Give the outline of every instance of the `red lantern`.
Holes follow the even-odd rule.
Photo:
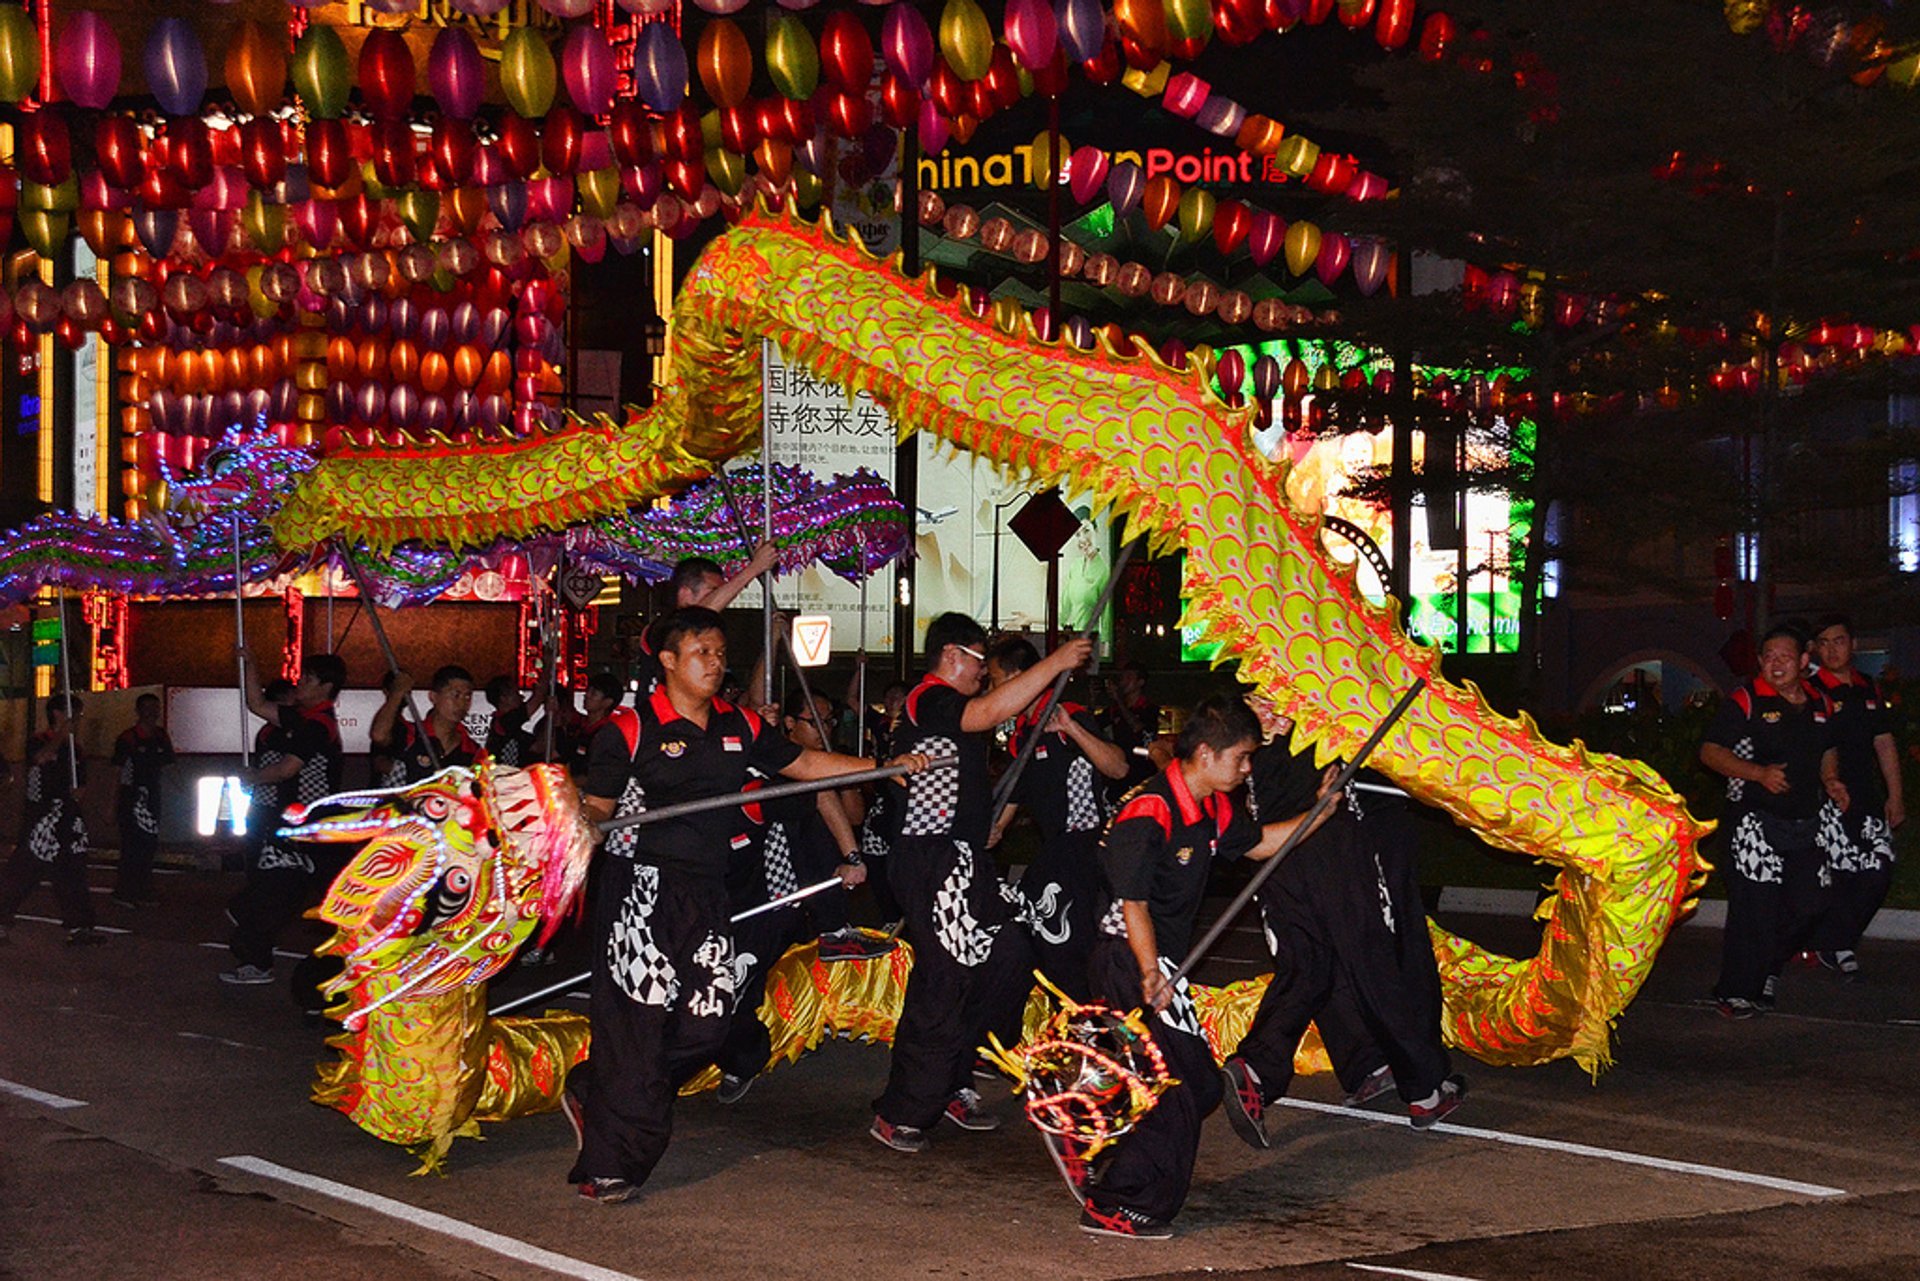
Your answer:
[[[399,31],[388,28],[375,28],[367,33],[359,54],[358,77],[362,101],[377,120],[402,120],[411,109],[416,87],[416,71],[411,52],[404,37]]]
[[[353,170],[353,160],[345,124],[339,119],[321,119],[308,122],[306,137],[306,160],[312,180],[324,188],[337,188],[347,181]]]
[[[672,160],[685,163],[699,162],[704,157],[704,147],[698,111],[689,103],[684,103],[676,112],[668,114],[664,120],[665,153]],[[763,124],[763,134],[768,133]]]
[[[168,121],[166,136],[172,167],[189,190],[196,190],[207,185],[213,176],[214,160],[210,130],[199,117],[185,117]]]
[[[570,176],[578,167],[585,130],[584,121],[579,111],[570,104],[557,102],[547,113],[541,133],[541,154],[544,165],[554,177]]]
[[[617,161],[622,167],[639,167],[652,157],[652,147],[647,110],[637,99],[624,99],[615,104],[607,132]]]
[[[720,109],[719,116],[722,145],[728,150],[743,155],[751,153],[760,140],[758,112],[744,105]]]
[[[285,174],[287,163],[284,146],[284,136],[276,121],[257,117],[242,125],[239,131],[241,148],[240,165],[249,183],[256,188],[269,188],[280,182]]]
[[[1245,205],[1233,200],[1222,200],[1217,204],[1213,224],[1213,236],[1217,247],[1222,255],[1230,255],[1244,242],[1250,233],[1253,221],[1252,213]]]
[[[852,12],[838,9],[827,17],[821,35],[818,49],[821,72],[827,81],[848,95],[863,96],[870,81],[873,65],[873,45],[864,25]]]
[[[783,123],[785,136],[796,145],[802,144],[814,135],[814,120],[810,106],[806,101],[782,98],[779,102],[778,107]]]
[[[1454,19],[1445,13],[1436,11],[1431,13],[1423,20],[1417,48],[1418,56],[1426,62],[1438,62],[1445,58],[1456,36],[1457,29]]]
[[[1411,33],[1414,14],[1414,0],[1380,0],[1376,19],[1375,32],[1377,42],[1385,49],[1399,49],[1406,44]]]
[[[857,96],[837,90],[828,90],[825,114],[828,126],[841,136],[852,139],[862,137],[873,123],[871,106],[864,95]]]
[[[17,161],[21,174],[29,181],[54,187],[63,183],[72,172],[72,153],[71,138],[64,116],[57,108],[47,107],[23,116],[18,125]]]
[[[443,116],[434,125],[431,140],[433,167],[443,185],[449,189],[467,184],[472,174],[477,142],[471,125],[465,121]]]
[[[360,248],[368,247],[376,221],[376,209],[373,202],[363,192],[351,198],[341,199],[337,203],[341,224],[350,244]]]
[[[1082,65],[1083,72],[1091,82],[1097,85],[1109,85],[1117,81],[1121,73],[1122,55],[1117,42],[1110,38],[1103,45],[1099,54]]]
[[[145,172],[142,136],[136,123],[129,116],[102,115],[94,127],[94,143],[99,169],[113,187],[129,189],[139,186]]]
[[[952,118],[971,110],[972,101],[967,85],[943,61],[937,64],[927,86],[927,94],[943,115]]]
[[[891,127],[904,128],[917,121],[920,109],[920,97],[917,91],[891,72],[887,72],[882,78],[881,99],[884,119]]]
[[[995,44],[988,68],[982,79],[992,93],[996,108],[1003,109],[1017,103],[1021,97],[1019,72],[1010,50],[1003,44]]]
[[[373,150],[372,162],[375,175],[381,184],[390,187],[408,186],[414,182],[416,172],[414,135],[410,125],[403,119],[378,120],[372,127]]]
[[[499,139],[499,153],[512,177],[523,180],[531,177],[540,165],[541,143],[538,124],[512,111],[502,113],[498,123]]]

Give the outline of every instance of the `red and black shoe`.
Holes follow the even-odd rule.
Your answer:
[[[1164,1240],[1174,1236],[1171,1224],[1127,1207],[1104,1209],[1088,1201],[1083,1207],[1079,1223],[1080,1229],[1089,1234],[1127,1239]]]
[[[1066,1136],[1040,1131],[1040,1135],[1050,1157],[1076,1203],[1084,1207],[1091,1175],[1089,1164],[1080,1154],[1076,1143]]]
[[[1257,1150],[1268,1150],[1272,1146],[1264,1127],[1264,1103],[1257,1073],[1238,1055],[1228,1059],[1224,1067],[1226,1113],[1235,1133],[1246,1143]]]
[[[640,1189],[629,1181],[618,1177],[588,1179],[577,1185],[578,1196],[601,1205],[613,1205],[630,1201],[639,1195]]]
[[[1432,1102],[1425,1101],[1409,1105],[1410,1122],[1414,1128],[1423,1130],[1433,1127],[1463,1103],[1467,1090],[1466,1077],[1456,1074],[1446,1078],[1432,1097]]]
[[[1350,1109],[1362,1107],[1395,1089],[1395,1082],[1390,1065],[1382,1065],[1367,1076],[1343,1101],[1343,1106]]]

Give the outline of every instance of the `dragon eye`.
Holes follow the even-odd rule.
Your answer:
[[[446,875],[446,888],[453,893],[464,894],[470,890],[471,882],[470,877],[464,869],[450,869]]]
[[[444,796],[430,795],[420,799],[417,803],[417,808],[422,815],[430,819],[439,820],[445,819],[450,814],[450,804]]]

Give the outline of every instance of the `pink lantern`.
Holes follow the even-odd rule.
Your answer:
[[[881,51],[889,69],[912,87],[922,87],[933,70],[935,51],[933,35],[924,18],[911,4],[896,3],[889,8],[883,21]]]
[[[614,57],[608,41],[595,25],[589,23],[575,26],[569,31],[559,59],[562,77],[569,97],[581,113],[588,116],[604,115],[611,110],[615,89]]]
[[[1361,239],[1352,246],[1352,270],[1356,286],[1364,296],[1372,296],[1384,282],[1392,254],[1385,243],[1374,239]]]
[[[1287,228],[1285,221],[1267,211],[1258,211],[1253,216],[1252,224],[1248,237],[1249,252],[1255,265],[1263,268],[1279,251],[1284,245]]]
[[[1069,187],[1076,202],[1082,204],[1090,202],[1101,189],[1109,172],[1110,158],[1104,150],[1091,146],[1083,146],[1074,150],[1068,160],[1067,171]]]
[[[1174,76],[1168,81],[1161,104],[1169,111],[1183,118],[1193,118],[1210,97],[1211,87],[1207,82],[1189,73],[1183,72]]]
[[[1340,233],[1327,233],[1322,236],[1315,262],[1316,274],[1323,284],[1331,286],[1346,268],[1350,259],[1352,246],[1348,237]]]
[[[117,93],[122,69],[121,49],[111,26],[98,14],[89,10],[79,10],[65,15],[55,40],[55,69],[61,91],[77,106],[92,110],[106,108]]]
[[[1004,25],[1005,42],[1020,65],[1030,71],[1040,71],[1051,62],[1058,43],[1058,23],[1049,0],[1007,0]]]

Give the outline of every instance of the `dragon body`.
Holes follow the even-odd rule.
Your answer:
[[[1294,510],[1285,497],[1286,464],[1267,460],[1250,443],[1251,411],[1227,406],[1208,387],[1202,361],[1169,367],[1149,351],[1083,350],[1037,339],[1029,321],[1006,328],[942,294],[933,277],[910,279],[824,228],[757,212],[711,243],[675,302],[673,376],[658,405],[624,425],[453,457],[371,456],[321,460],[276,517],[331,536],[390,546],[416,539],[480,547],[560,514],[580,522],[626,507],[654,486],[754,443],[758,429],[760,340],[769,338],[815,377],[871,394],[900,425],[1090,498],[1161,552],[1183,552],[1185,614],[1295,726],[1294,741],[1326,758],[1353,753],[1417,676],[1428,684],[1369,763],[1485,840],[1557,868],[1555,892],[1540,905],[1541,944],[1531,957],[1502,957],[1432,925],[1444,989],[1444,1034],[1452,1044],[1492,1064],[1523,1065],[1570,1057],[1595,1073],[1609,1061],[1610,1030],[1644,980],[1667,933],[1689,908],[1707,871],[1697,845],[1709,829],[1644,765],[1549,742],[1529,719],[1498,715],[1475,688],[1444,680],[1437,651],[1408,639],[1392,613],[1369,604],[1320,543],[1317,517]],[[831,1033],[882,1037],[898,1008],[892,961],[824,967],[793,953],[777,967],[762,1015],[777,1024],[777,1060]],[[523,1020],[487,1021],[470,1001],[435,1016],[464,1030],[441,1048],[483,1064]],[[1226,1045],[1251,1016],[1258,986],[1238,985],[1201,999],[1204,1022]]]

